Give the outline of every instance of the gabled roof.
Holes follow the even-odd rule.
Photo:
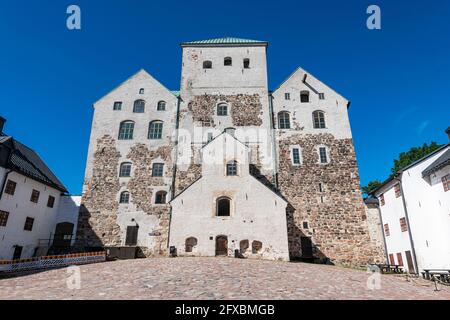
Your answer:
[[[450,143],[444,145],[423,157],[417,160],[388,177],[379,187],[371,191],[370,194],[373,195],[384,187],[389,183],[396,178],[400,177],[400,180],[403,172],[427,159],[446,148],[450,146]],[[450,150],[450,149],[449,149],[434,162],[422,172],[422,177],[425,177],[424,172],[426,171],[438,160],[446,153]]]
[[[269,91],[270,94],[274,93],[278,90],[289,80],[295,75],[300,72],[306,74],[306,78],[304,82],[308,84],[308,80],[307,78],[308,76],[313,78],[319,82],[324,86],[335,93],[347,102],[347,108],[351,102],[339,93],[320,80],[309,72],[304,69],[300,67],[297,67],[280,85],[273,90]]]
[[[67,190],[64,186],[48,167],[36,152],[22,143],[10,136],[0,136],[0,144],[5,146],[9,149],[11,149],[11,153],[7,163],[7,167],[33,179],[63,192],[67,192]],[[8,145],[5,144],[6,141],[12,141],[12,144]]]
[[[92,105],[96,104],[119,88],[126,83],[141,74],[143,74],[154,81],[163,88],[169,92],[173,95],[178,98],[179,94],[179,91],[172,91],[168,89],[160,82],[156,79],[144,69],[141,69],[135,73],[122,82],[100,98]]]
[[[217,38],[202,40],[182,42],[180,46],[214,46],[219,45],[217,46],[238,45],[262,45],[267,46],[269,42],[257,40],[245,39],[233,37],[223,37],[221,38]]]
[[[448,148],[442,155],[431,164],[423,171],[422,172],[422,177],[428,176],[438,170],[448,165],[450,165],[450,148]]]

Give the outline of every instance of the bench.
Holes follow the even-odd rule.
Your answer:
[[[404,272],[402,266],[398,265],[380,264],[376,264],[376,266],[380,269],[381,273],[385,274],[386,273],[395,273],[400,274]]]
[[[427,280],[431,280],[435,281],[436,279],[442,282],[449,283],[450,283],[450,270],[448,269],[425,269],[422,273],[423,278]]]

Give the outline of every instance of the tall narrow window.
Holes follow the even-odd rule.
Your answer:
[[[161,177],[163,176],[163,172],[164,164],[162,163],[153,163],[152,170],[152,176],[155,177]]]
[[[397,198],[401,196],[401,192],[400,185],[398,182],[396,185],[395,183],[394,189],[395,193],[395,197]]]
[[[208,60],[207,60],[203,62],[203,69],[211,69],[212,67],[212,62]]]
[[[227,116],[228,114],[228,105],[225,103],[219,103],[217,107],[217,115],[220,116]]]
[[[164,101],[159,101],[157,105],[157,111],[165,111],[166,109],[166,102]]]
[[[26,217],[26,220],[24,226],[24,230],[28,231],[32,231],[34,222],[34,218],[28,217]]]
[[[131,173],[131,163],[125,162],[120,165],[119,177],[130,177]]]
[[[390,265],[395,265],[395,261],[394,256],[393,254],[389,254],[389,261]]]
[[[226,175],[229,176],[236,176],[237,174],[237,161],[233,160],[231,161],[229,161],[226,166]]]
[[[324,164],[328,163],[328,159],[326,147],[319,147],[319,151],[320,163]]]
[[[166,202],[166,200],[167,192],[163,191],[158,191],[155,196],[155,204],[165,204]]]
[[[122,204],[128,204],[130,199],[130,193],[127,191],[123,191],[120,195],[119,203]]]
[[[446,175],[441,178],[444,190],[444,192],[446,192],[450,190],[450,174],[448,174]]]
[[[244,58],[243,61],[243,65],[244,69],[246,69],[250,68],[250,59],[246,58]]]
[[[401,253],[397,253],[397,255],[398,265],[402,267],[403,266],[403,262],[402,255]]]
[[[278,121],[279,129],[290,129],[290,116],[288,112],[284,111],[278,113]]]
[[[0,227],[3,227],[7,225],[8,218],[9,216],[9,212],[4,211],[0,210]]]
[[[324,93],[319,93],[318,96],[319,94],[319,99],[322,100],[326,99],[325,98]]]
[[[161,121],[152,121],[149,125],[148,139],[160,139],[162,138],[163,122]]]
[[[309,102],[309,91],[301,91],[300,96],[300,101],[303,103],[305,103]]]
[[[49,195],[47,203],[47,207],[52,208],[54,207],[55,199],[55,197],[54,197],[50,195]]]
[[[230,57],[225,57],[224,60],[224,66],[231,66],[232,64],[232,58]]]
[[[114,102],[113,106],[113,110],[116,111],[120,111],[122,108],[122,103],[121,101],[117,101],[115,102]]]
[[[299,165],[300,163],[300,149],[298,148],[293,148],[292,151],[292,163],[295,165]]]
[[[325,115],[326,114],[322,111],[314,111],[313,114],[313,122],[314,128],[326,128]]]
[[[390,236],[390,235],[389,225],[388,224],[384,224],[385,237],[386,236]]]
[[[407,218],[404,217],[400,218],[400,224],[401,230],[402,232],[406,232],[408,230],[407,226],[406,219]]]
[[[217,216],[230,216],[230,199],[225,197],[221,198],[220,197],[217,201],[217,209],[216,207]]]
[[[285,93],[285,100],[290,100],[290,93]]]
[[[143,100],[136,100],[134,103],[133,108],[133,112],[136,113],[144,113],[145,109],[145,101]]]
[[[31,202],[38,203],[39,198],[40,194],[41,193],[37,190],[34,190],[33,188],[30,199]]]
[[[120,123],[119,134],[118,140],[129,140],[133,139],[134,126],[134,122],[132,121],[124,121]]]
[[[16,189],[17,183],[11,180],[8,180],[6,184],[4,192],[5,194],[14,195]]]

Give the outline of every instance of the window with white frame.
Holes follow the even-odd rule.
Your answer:
[[[281,129],[290,129],[290,117],[289,113],[285,111],[282,111],[278,113],[278,128]]]
[[[152,170],[152,176],[155,177],[162,177],[163,175],[164,164],[162,163],[153,163]]]
[[[294,147],[291,147],[291,160],[293,165],[300,165],[301,163],[301,151],[300,147],[296,146],[292,146]]]
[[[319,156],[319,162],[322,164],[327,164],[329,162],[327,148],[323,146],[322,146],[318,148]]]
[[[228,105],[225,103],[219,103],[217,107],[217,115],[220,116],[227,116],[228,114]]]
[[[151,139],[161,139],[162,137],[163,126],[163,122],[161,121],[151,121],[149,125],[148,138]]]

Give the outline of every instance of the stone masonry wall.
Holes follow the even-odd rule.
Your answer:
[[[320,259],[346,265],[363,265],[370,261],[382,261],[382,254],[375,249],[370,240],[368,233],[367,219],[359,185],[359,177],[353,144],[351,139],[336,139],[330,134],[303,135],[296,134],[279,141],[279,186],[281,192],[289,202],[287,215],[288,223],[288,234],[290,254],[292,258],[299,258],[301,254],[300,236],[311,237],[314,256]],[[297,145],[301,146],[302,162],[301,166],[292,166],[289,145]],[[325,165],[319,163],[319,157],[316,147],[323,144],[329,148],[330,163]],[[319,192],[319,182],[323,187],[323,192]],[[302,228],[305,220],[308,224],[308,228]]]
[[[154,187],[160,187],[165,185],[164,178],[172,176],[172,163],[171,158],[172,146],[166,146],[160,147],[154,151],[149,150],[145,144],[139,143],[132,147],[127,157],[132,161],[134,168],[133,175],[127,186],[132,196],[132,201],[137,210],[143,211],[146,215],[156,215],[159,221],[159,227],[153,232],[155,239],[155,244],[154,248],[141,247],[143,257],[144,256],[162,255],[167,253],[167,246],[169,227],[170,204],[166,204],[154,205],[152,199],[153,193],[159,189]],[[165,170],[164,177],[152,177],[152,161],[160,157],[164,160]]]
[[[262,123],[261,114],[262,116],[262,105],[260,99],[262,98],[257,94],[250,95],[248,94],[226,95],[208,95],[195,96],[188,104],[188,108],[193,116],[194,121],[209,121],[213,122],[213,117],[216,112],[216,106],[218,102],[228,102],[231,106],[231,115],[234,126],[260,126]]]
[[[120,232],[120,228],[117,224],[116,220],[118,209],[118,203],[114,196],[120,191],[120,186],[117,171],[120,155],[116,148],[114,139],[108,134],[97,140],[97,148],[94,154],[94,161],[92,178],[85,181],[86,192],[83,194],[77,230],[77,245],[82,246],[96,247],[117,245],[121,245]]]

